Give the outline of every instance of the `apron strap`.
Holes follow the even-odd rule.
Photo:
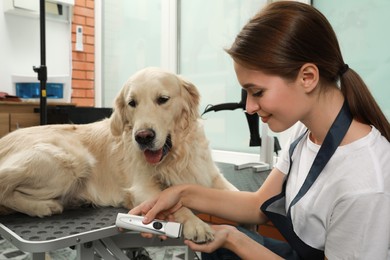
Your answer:
[[[345,101],[340,111],[327,134],[312,165],[306,178],[303,184],[298,193],[292,201],[289,206],[287,214],[290,218],[292,206],[296,204],[307,192],[313,184],[320,174],[334,153],[344,137],[349,128],[352,121],[352,117],[349,110],[347,102]],[[290,155],[290,170],[292,160]]]
[[[292,143],[289,150],[290,164],[288,172],[283,184],[281,193],[269,199],[262,204],[260,208],[269,219],[275,225],[291,246],[298,254],[303,259],[308,259],[312,260],[317,259],[324,259],[324,253],[322,250],[311,247],[301,240],[297,234],[295,233],[291,217],[291,207],[297,203],[307,192],[315,181],[340,144],[350,126],[352,119],[347,102],[345,101],[340,111],[327,134],[322,145],[321,146],[305,180],[304,183],[297,194],[292,201],[286,211],[286,205],[285,194],[287,182],[291,169],[293,152],[298,144],[308,132],[308,129]]]

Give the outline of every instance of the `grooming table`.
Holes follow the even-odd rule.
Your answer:
[[[77,259],[83,260],[90,259],[129,259],[121,249],[154,246],[183,246],[184,244],[181,239],[168,239],[162,242],[159,238],[147,239],[141,237],[138,232],[120,232],[115,225],[117,213],[125,213],[129,210],[122,208],[95,208],[89,207],[70,210],[66,210],[62,214],[44,218],[32,217],[19,213],[0,217],[0,234],[14,245],[22,251],[32,253],[33,260],[44,260],[46,252],[68,247],[74,247],[77,252]],[[194,256],[190,250],[187,250],[187,257]]]
[[[138,232],[120,232],[115,225],[117,213],[125,213],[129,210],[122,208],[99,208],[85,207],[64,211],[62,214],[44,218],[32,217],[20,213],[4,216],[0,216],[0,235],[22,251],[32,253],[33,260],[45,260],[45,252],[47,252],[69,247],[74,247],[77,252],[77,259],[81,260],[100,259],[110,260],[113,259],[129,259],[121,249],[145,247],[168,246],[184,246],[182,239],[169,239],[162,241],[157,237],[150,239],[141,237]],[[226,178],[240,190],[245,191],[254,191],[258,189],[268,175],[269,171],[261,172],[255,172],[250,169],[235,169],[233,164],[218,163],[218,166]],[[186,253],[187,259],[194,259],[194,253],[188,248]]]

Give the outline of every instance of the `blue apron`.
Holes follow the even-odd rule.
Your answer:
[[[262,211],[275,226],[288,242],[293,249],[294,249],[301,259],[308,259],[313,260],[320,259],[324,259],[324,251],[312,247],[304,243],[294,231],[291,216],[291,207],[297,203],[307,192],[315,181],[340,144],[346,133],[347,132],[352,121],[352,117],[347,102],[345,101],[338,115],[333,123],[324,140],[304,182],[298,193],[292,201],[286,213],[286,207],[285,194],[287,181],[291,170],[293,152],[297,145],[307,133],[307,131],[291,144],[289,149],[290,163],[289,171],[283,184],[282,191],[279,195],[274,196],[263,203],[260,208]]]

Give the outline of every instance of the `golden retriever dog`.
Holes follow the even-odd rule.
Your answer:
[[[50,125],[33,127],[17,130],[0,139],[0,214],[8,214],[16,211],[30,215],[42,217],[60,213],[66,208],[75,207],[85,204],[92,204],[96,206],[109,206],[129,208],[155,196],[164,189],[173,185],[191,183],[222,189],[237,189],[224,178],[212,160],[208,142],[205,136],[198,111],[200,95],[194,85],[180,77],[157,68],[146,68],[134,74],[124,85],[116,99],[111,117],[98,122],[82,125]],[[189,209],[184,208],[175,213],[175,219],[184,225],[183,232],[184,236],[197,242],[203,242],[213,239],[213,233],[209,226],[194,215]]]

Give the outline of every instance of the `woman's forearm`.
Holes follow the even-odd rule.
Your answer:
[[[276,168],[274,168],[261,186],[256,192],[236,191],[221,190],[208,188],[198,185],[180,185],[171,187],[170,189],[174,189],[175,198],[179,198],[180,202],[177,204],[205,213],[240,223],[257,224],[265,223],[267,220],[266,216],[261,212],[260,207],[266,200],[280,193],[285,176],[285,175]]]
[[[241,223],[261,223],[265,222],[265,218],[259,208],[261,204],[256,194],[252,192],[232,191],[213,189],[207,188],[197,185],[182,185],[180,193],[181,201],[182,205],[197,211]]]

